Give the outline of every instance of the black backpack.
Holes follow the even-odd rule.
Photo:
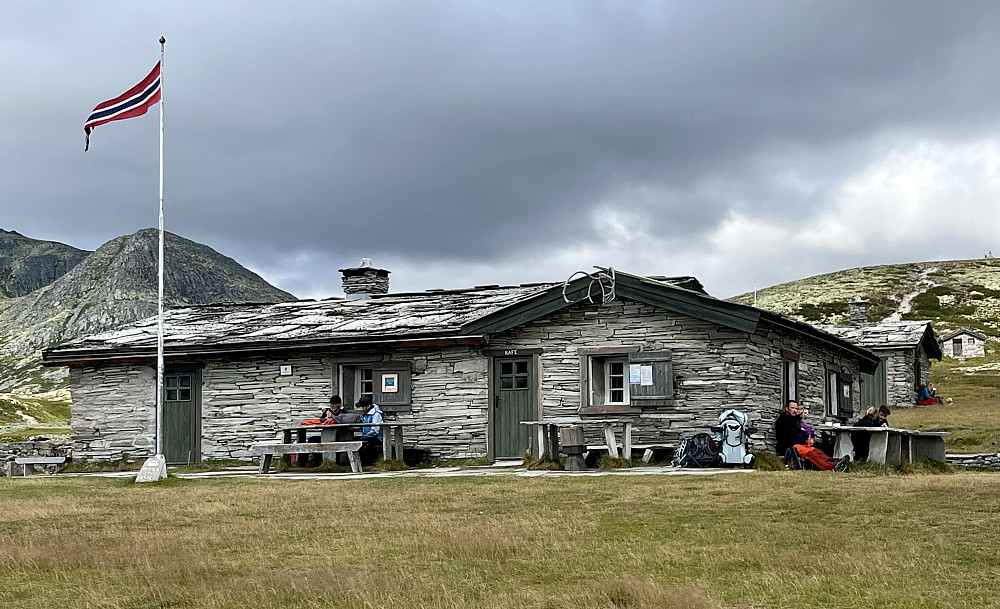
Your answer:
[[[719,442],[714,439],[713,436],[707,433],[698,433],[691,437],[686,447],[685,464],[692,467],[710,467],[718,465],[720,460],[720,447]]]

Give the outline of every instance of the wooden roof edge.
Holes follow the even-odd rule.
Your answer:
[[[965,333],[985,341],[988,338],[986,334],[967,327],[963,327],[945,334],[938,339],[939,343],[950,339],[960,334]]]
[[[390,345],[400,348],[428,346],[480,345],[489,343],[485,335],[471,335],[457,334],[440,336],[414,336],[394,338],[338,341],[298,342],[292,344],[276,341],[219,345],[209,348],[193,346],[167,346],[164,351],[165,359],[182,360],[221,356],[237,353],[282,353],[290,351],[321,352],[335,348],[358,350]],[[156,349],[145,348],[133,349],[72,350],[54,354],[51,349],[42,352],[42,365],[49,367],[90,365],[96,363],[140,361],[156,357]]]
[[[805,322],[801,322],[774,312],[762,311],[762,317],[771,324],[794,330],[854,355],[859,358],[859,369],[863,372],[873,375],[881,359],[871,350],[860,346],[829,332],[823,330]]]

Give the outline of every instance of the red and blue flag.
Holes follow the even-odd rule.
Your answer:
[[[160,62],[157,62],[153,69],[142,81],[119,96],[101,103],[96,106],[85,123],[86,142],[85,151],[89,149],[89,139],[92,128],[110,122],[140,116],[146,113],[148,109],[160,101],[161,97]]]

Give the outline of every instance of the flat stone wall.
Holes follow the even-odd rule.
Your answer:
[[[16,457],[24,456],[35,457],[59,457],[66,456],[68,450],[72,448],[71,441],[36,441],[14,442],[0,444],[0,475],[9,476],[21,476],[24,472],[24,466],[14,463]],[[60,466],[54,465],[52,466],[35,466],[36,471],[47,468],[51,471],[55,471]]]
[[[986,468],[984,467],[996,468],[1000,468],[1000,453],[987,453],[983,454],[946,454],[946,462],[956,466]]]
[[[878,351],[879,355],[888,356],[886,366],[887,402],[891,405],[914,405],[916,398],[918,384],[929,382],[931,363],[926,351],[922,347],[915,349]],[[916,378],[916,370],[919,362],[920,379]]]
[[[155,452],[155,368],[147,366],[120,365],[116,366],[70,368],[70,383],[72,403],[71,416],[71,430],[75,455],[83,459],[106,460],[118,460],[125,454],[136,456],[149,456]]]
[[[519,349],[542,347],[540,393],[544,417],[577,417],[581,398],[580,347],[638,347],[646,351],[671,350],[674,376],[675,405],[645,409],[634,418],[633,443],[675,445],[679,438],[710,430],[723,410],[733,408],[747,412],[752,425],[759,427],[758,442],[773,447],[773,424],[781,406],[783,348],[799,354],[799,397],[812,414],[812,423],[825,419],[825,382],[827,365],[833,365],[854,379],[854,411],[858,410],[858,377],[856,361],[833,357],[829,350],[813,340],[791,335],[785,330],[762,324],[754,335],[636,302],[619,300],[606,305],[581,304],[490,338],[491,349]],[[592,430],[585,439],[589,443],[604,443]]]
[[[202,372],[201,454],[204,459],[249,459],[251,444],[281,438],[281,429],[295,425],[306,419],[317,418],[328,403],[333,387],[329,363],[324,356],[255,357],[243,360],[215,360],[207,362]],[[282,365],[291,366],[292,374],[282,376],[279,371]]]

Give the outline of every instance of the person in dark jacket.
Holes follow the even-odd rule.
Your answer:
[[[852,433],[851,436],[854,449],[855,459],[859,461],[867,460],[869,454],[870,444],[870,433]],[[878,416],[878,409],[873,406],[868,408],[864,416],[855,423],[853,427],[881,427],[882,423]]]
[[[802,469],[809,467],[826,471],[849,471],[851,459],[846,455],[839,461],[835,463],[828,455],[814,445],[814,437],[811,428],[804,423],[805,413],[796,401],[789,401],[784,410],[779,416],[775,423],[776,441],[776,449],[779,455],[784,458],[786,465],[791,469]]]
[[[779,456],[784,457],[788,449],[796,444],[805,444],[808,440],[808,432],[802,427],[803,415],[803,410],[796,401],[789,401],[775,422],[776,444],[776,451]]]

